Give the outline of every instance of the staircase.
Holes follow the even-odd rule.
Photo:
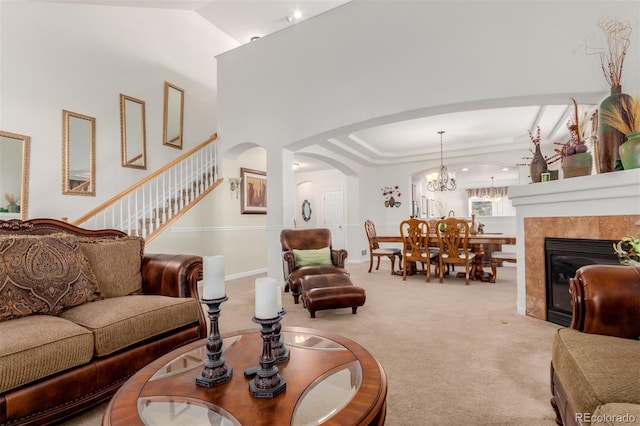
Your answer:
[[[217,177],[217,154],[214,142],[218,135],[212,137],[186,152],[165,166],[73,222],[74,225],[89,229],[118,229],[130,235],[140,236],[148,242],[181,216],[214,189],[222,183],[223,179]]]

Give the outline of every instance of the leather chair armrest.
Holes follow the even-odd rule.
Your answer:
[[[142,262],[142,268],[143,294],[153,294],[177,297],[193,297],[198,299],[197,282],[202,279],[202,256],[182,254],[153,254],[145,253]]]
[[[332,256],[332,262],[335,266],[340,268],[344,268],[345,262],[348,256],[348,254],[347,250],[343,249],[332,249],[331,258]]]
[[[284,281],[288,280],[289,275],[296,269],[295,264],[295,254],[291,251],[284,251],[282,255],[283,263],[283,267]]]
[[[574,278],[570,279],[570,290],[572,299],[573,311],[571,327],[586,333],[608,335],[621,338],[640,339],[640,268],[628,266],[610,265],[587,265],[578,269]]]

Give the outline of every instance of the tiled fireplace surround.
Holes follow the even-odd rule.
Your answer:
[[[618,240],[625,235],[640,236],[640,169],[598,175],[594,175],[520,186],[510,188],[509,197],[516,208],[516,229],[518,262],[518,293],[517,308],[519,313],[545,320],[546,312],[544,237],[569,238],[604,239]]]
[[[526,263],[524,264],[525,270],[526,298],[526,315],[546,320],[546,297],[544,243],[545,237],[619,240],[622,235],[640,235],[640,219],[640,215],[631,215],[586,216],[576,217],[534,217],[524,218]]]

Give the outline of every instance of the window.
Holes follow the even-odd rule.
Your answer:
[[[492,216],[492,201],[471,201],[471,213],[479,217],[482,216]]]

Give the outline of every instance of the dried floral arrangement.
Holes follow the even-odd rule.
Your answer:
[[[598,27],[603,31],[606,37],[607,45],[607,49],[599,49],[599,54],[601,62],[601,66],[606,80],[611,87],[620,87],[623,64],[630,44],[630,36],[632,29],[630,23],[626,21],[610,20],[603,20],[598,23]]]
[[[629,98],[622,98],[620,108],[614,108],[610,110],[601,110],[600,112],[602,121],[617,130],[626,135],[633,133],[640,132],[640,98],[627,97]]]
[[[571,98],[573,105],[573,111],[569,118],[567,125],[571,136],[568,142],[555,142],[556,145],[560,145],[562,147],[553,149],[556,153],[554,156],[555,160],[580,153],[584,153],[588,151],[588,147],[585,142],[590,138],[587,135],[588,111],[585,110],[581,111],[576,100]]]
[[[536,126],[535,135],[530,131],[528,131],[529,137],[534,146],[535,147],[541,143],[541,131],[540,126]],[[560,154],[557,152],[550,156],[544,156],[545,161],[548,165],[552,164],[557,161],[561,158]],[[523,160],[530,160],[525,163],[519,163],[515,165],[520,166],[529,166],[534,154],[535,154],[534,149],[529,148],[529,152],[533,155],[532,156],[522,157]]]
[[[613,244],[613,248],[619,260],[621,265],[640,265],[640,239],[636,238],[632,236],[625,236],[619,241]]]
[[[13,194],[9,193],[5,193],[4,195],[4,199],[6,200],[9,205],[16,205],[19,199],[18,197]]]

